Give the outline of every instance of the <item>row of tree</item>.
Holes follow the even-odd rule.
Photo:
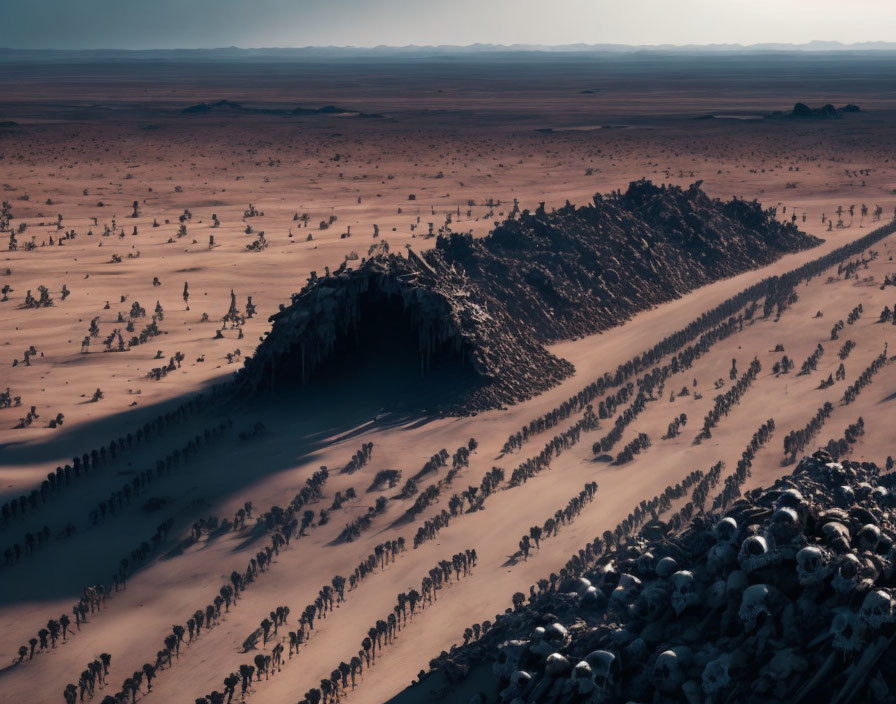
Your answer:
[[[844,406],[852,403],[862,390],[872,382],[874,375],[888,362],[887,353],[887,344],[885,343],[883,350],[859,376],[853,384],[848,387],[844,393],[843,400]]]
[[[879,322],[884,323],[891,323],[896,325],[896,305],[894,305],[893,311],[886,305],[879,316]],[[893,283],[889,285],[896,285],[896,273],[893,276]],[[891,275],[888,275],[888,280]]]
[[[543,526],[534,525],[529,530],[520,540],[519,547],[524,559],[528,559],[533,541],[536,549],[540,549],[540,543],[542,539],[546,539],[556,535],[561,526],[571,523],[581,512],[585,506],[592,502],[596,494],[598,486],[596,482],[585,483],[584,489],[571,499],[564,508],[558,510],[544,522]]]
[[[346,465],[342,468],[341,473],[351,474],[357,471],[367,464],[371,458],[374,446],[373,442],[362,443],[361,448],[352,456]]]
[[[716,487],[721,478],[721,472],[724,467],[724,462],[719,461],[714,465],[698,481],[692,492],[690,500],[675,513],[671,517],[667,523],[671,530],[677,533],[695,516],[703,513],[705,509],[705,504],[710,492]]]
[[[452,457],[452,467],[438,482],[430,485],[419,494],[412,505],[407,509],[402,520],[408,520],[412,519],[436,501],[440,495],[443,488],[451,485],[461,469],[469,465],[470,454],[478,445],[475,439],[471,438],[465,446],[461,446],[452,456],[445,449],[434,455],[414,477],[408,480],[404,488],[395,498],[404,499],[416,492],[416,480],[428,473],[436,471],[438,467],[447,465],[448,458]],[[413,491],[408,492],[413,487]]]
[[[496,489],[504,479],[504,469],[497,467],[492,467],[483,477],[478,487],[472,485],[462,492],[453,494],[448,503],[448,511],[444,510],[423,522],[418,528],[413,539],[413,545],[415,549],[425,542],[434,539],[440,530],[447,526],[452,518],[459,516],[465,511],[474,511],[482,509],[485,501]]]
[[[110,493],[108,497],[100,502],[89,512],[88,521],[92,525],[105,521],[107,517],[115,516],[127,506],[134,499],[148,490],[154,481],[158,481],[180,469],[199,454],[203,448],[215,446],[220,438],[232,428],[232,421],[228,419],[196,435],[181,448],[177,448],[167,454],[164,458],[157,460],[154,467],[138,472],[117,490]]]
[[[812,439],[820,430],[835,408],[830,402],[826,402],[817,411],[804,428],[791,431],[784,438],[783,443],[785,458],[782,464],[787,465],[795,462],[796,455],[802,452]]]
[[[340,533],[337,538],[337,542],[351,542],[360,537],[361,533],[369,528],[372,524],[373,518],[385,512],[388,502],[385,496],[379,496],[371,507],[369,506],[367,512],[361,515],[356,517],[346,524]]]
[[[538,454],[523,461],[511,472],[509,484],[512,488],[523,484],[529,479],[550,466],[551,462],[563,452],[576,444],[579,440],[583,431],[599,427],[598,420],[594,413],[592,408],[589,404],[586,408],[582,418],[564,431],[559,433],[549,440]]]
[[[126,556],[120,559],[117,570],[112,577],[113,591],[126,587],[127,577],[142,564],[167,541],[168,535],[174,523],[173,518],[169,518],[158,526],[149,540],[142,542]],[[30,648],[24,645],[19,647],[17,663],[21,663],[27,654],[29,661],[33,659],[36,647],[39,643],[39,651],[55,648],[60,633],[64,642],[67,638],[71,619],[65,612],[57,619],[50,619],[45,627],[38,630],[36,638],[32,637],[29,642]],[[86,586],[82,589],[82,596],[72,607],[76,628],[80,631],[81,625],[88,622],[88,614],[98,613],[111,595],[110,591],[103,583]]]
[[[824,447],[835,461],[845,456],[850,452],[852,447],[865,432],[864,421],[860,416],[857,421],[846,428],[842,437],[838,439],[830,439]]]
[[[741,398],[752,385],[761,370],[761,365],[758,359],[754,357],[747,370],[728,391],[715,397],[713,408],[706,414],[701,431],[695,439],[695,444],[711,437],[711,429],[716,427],[722,416],[727,416],[731,409],[740,402]]]
[[[643,391],[639,391],[632,404],[623,411],[616,419],[612,428],[602,437],[592,445],[592,451],[596,454],[609,452],[622,437],[625,430],[631,422],[635,420],[646,407],[648,397]]]
[[[91,524],[97,523],[101,517],[105,517],[107,509],[112,516],[136,496],[149,487],[154,478],[158,479],[172,467],[178,466],[181,456],[188,458],[198,450],[204,438],[206,443],[214,439],[229,428],[229,422],[220,425],[210,431],[206,430],[204,435],[198,435],[186,445],[183,451],[176,450],[166,458],[167,462],[158,461],[155,472],[151,469],[138,473],[120,490],[112,495],[90,514],[89,519]],[[26,533],[21,545],[17,543],[4,550],[4,565],[9,566],[19,561],[21,557],[33,554],[35,548],[46,545],[52,539],[48,525],[35,534]],[[150,551],[149,547],[143,547],[131,552],[135,562],[141,562]],[[152,538],[154,546],[161,539],[167,538],[167,524],[162,524]],[[76,532],[75,526],[70,523],[56,537],[68,537]]]
[[[382,654],[384,648],[393,643],[398,631],[407,623],[409,610],[412,621],[419,605],[422,611],[436,600],[436,592],[450,585],[452,572],[458,580],[471,574],[476,562],[476,550],[467,550],[452,556],[451,560],[441,560],[421,581],[421,590],[411,589],[398,595],[392,611],[369,628],[366,636],[362,638],[358,655],[350,657],[348,662],[341,661],[327,677],[321,680],[319,688],[313,688],[306,693],[300,704],[326,704],[337,701],[347,689],[349,677],[354,688],[357,675],[363,674],[363,666],[369,668],[376,664],[377,649]]]
[[[649,448],[652,444],[648,435],[642,432],[626,444],[623,448],[617,455],[613,463],[619,465],[627,463],[633,460],[636,455]]]
[[[128,433],[105,445],[74,457],[71,464],[60,466],[53,472],[49,473],[39,487],[34,489],[28,494],[6,502],[0,508],[0,528],[5,528],[14,521],[23,519],[27,516],[32,516],[43,506],[47,504],[52,496],[71,487],[83,477],[89,477],[103,470],[123,452],[137,449],[147,442],[155,442],[169,428],[181,428],[185,420],[206,408],[209,402],[205,395],[200,394],[190,400],[181,404],[173,411],[160,415],[143,425],[134,433]]]
[[[157,651],[155,663],[152,667],[154,675],[173,665],[172,657],[177,660],[183,639],[187,637],[189,643],[201,636],[203,626],[208,630],[219,624],[222,607],[225,613],[238,602],[240,594],[262,573],[268,569],[281,548],[289,544],[289,540],[298,530],[298,523],[289,512],[298,510],[308,502],[318,500],[322,494],[322,488],[329,476],[326,467],[320,467],[306,482],[286,511],[275,506],[257,521],[269,530],[270,543],[252,557],[243,572],[233,571],[228,582],[222,585],[211,601],[203,608],[198,609],[181,624],[174,624],[172,632],[163,639],[163,647]],[[117,694],[126,698],[129,692],[133,698],[136,694],[136,689],[128,690],[124,688]],[[242,510],[245,516],[251,516],[251,502],[246,502]],[[303,524],[302,532],[308,526]],[[190,540],[195,539],[195,531]]]
[[[800,375],[806,375],[816,370],[821,356],[824,354],[824,347],[819,343],[813,352],[803,363],[801,367]]]
[[[63,693],[66,704],[74,704],[78,692],[80,701],[84,702],[85,694],[92,698],[98,685],[104,685],[109,674],[109,669],[111,662],[111,655],[103,652],[99,657],[89,662],[79,677],[77,688],[74,684],[68,684]],[[108,704],[107,700],[111,697],[105,697],[102,704]],[[113,703],[118,700],[112,698]]]
[[[860,258],[852,261],[847,262],[838,266],[838,276],[842,276],[846,279],[857,276],[857,272],[861,269],[867,271],[869,263],[873,261],[877,258],[878,254],[876,250],[869,250],[868,257],[860,256]]]
[[[405,552],[406,548],[405,538],[400,537],[394,540],[389,540],[375,546],[373,550],[365,559],[361,560],[349,576],[350,589],[354,589],[359,583],[374,573],[377,567],[384,569],[390,562],[394,562],[399,554]]]
[[[722,491],[714,498],[712,506],[713,511],[724,509],[741,495],[740,488],[749,476],[753,460],[757,451],[768,442],[775,429],[775,421],[770,418],[755,432],[737,464],[734,473],[726,478]]]
[[[666,434],[662,436],[662,439],[671,439],[678,436],[681,432],[681,428],[685,427],[687,423],[687,417],[686,413],[681,413],[670,422]]]
[[[838,351],[838,355],[841,360],[845,360],[856,346],[855,342],[851,340],[847,340],[842,346],[840,350]]]

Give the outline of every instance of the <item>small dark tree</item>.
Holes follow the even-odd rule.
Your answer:
[[[267,617],[261,621],[260,626],[263,632],[263,644],[266,644],[269,636],[270,630],[273,624]]]

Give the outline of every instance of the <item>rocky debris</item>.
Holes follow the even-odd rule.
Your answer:
[[[479,696],[479,701],[588,703],[657,702],[834,702],[896,702],[896,648],[892,647],[896,632],[896,529],[893,518],[896,505],[896,477],[867,462],[836,462],[821,449],[768,489],[753,490],[722,513],[700,514],[677,532],[657,521],[647,523],[635,538],[605,550],[584,569],[564,569],[532,590],[529,603],[498,617],[485,636],[431,662],[452,683],[482,662],[491,662],[495,687]]]
[[[548,213],[543,207],[508,219],[482,240],[458,233],[439,237],[435,248],[419,256],[409,249],[407,257],[379,254],[352,270],[344,263],[331,275],[313,278],[272,320],[273,328],[244,368],[241,380],[249,389],[270,388],[289,378],[305,383],[321,363],[357,336],[367,316],[402,316],[415,334],[423,373],[439,355],[454,357],[473,371],[475,386],[452,410],[475,411],[523,400],[550,387],[573,372],[573,366],[549,353],[542,345],[613,328],[637,312],[681,296],[700,285],[770,263],[783,254],[816,246],[819,240],[775,219],[773,210],[763,210],[758,203],[735,199],[727,202],[709,198],[696,184],[687,189],[656,185],[644,180],[632,183],[626,192],[594,197],[593,204],[577,208],[570,205]]]

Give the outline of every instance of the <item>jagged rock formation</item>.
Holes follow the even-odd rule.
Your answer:
[[[513,611],[500,616],[481,639],[435,658],[432,664],[450,684],[487,664],[493,676],[490,685],[480,677],[478,702],[613,704],[625,702],[741,702],[763,704],[806,701],[851,702],[894,702],[896,651],[896,602],[892,589],[896,575],[896,526],[893,521],[896,477],[867,462],[834,463],[824,450],[802,460],[793,474],[778,480],[770,489],[752,491],[722,514],[700,515],[677,534],[658,520],[648,524],[636,538],[606,550],[584,570],[565,571]]]
[[[386,317],[402,318],[415,337],[422,372],[449,357],[472,369],[475,384],[454,410],[477,410],[520,401],[553,385],[573,371],[571,364],[550,354],[542,344],[606,330],[621,323],[637,312],[684,295],[695,287],[770,263],[783,254],[815,246],[821,241],[777,220],[756,202],[711,200],[696,184],[687,189],[638,181],[625,192],[595,197],[593,204],[577,208],[569,204],[550,213],[540,208],[508,219],[484,239],[455,233],[437,240],[436,248],[421,255],[378,255],[352,271],[344,264],[330,277],[313,279],[282,311],[272,317],[273,329],[241,372],[241,383],[250,388],[270,388],[290,378],[304,383],[321,363],[360,336],[364,326],[382,323]]]

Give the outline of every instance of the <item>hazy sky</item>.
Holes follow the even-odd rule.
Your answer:
[[[378,45],[499,43],[566,44],[570,43],[681,44],[785,42],[801,43],[815,39],[847,41],[896,41],[896,0],[3,0],[0,46],[20,48],[187,48],[232,46],[249,47],[276,47],[322,45]]]

